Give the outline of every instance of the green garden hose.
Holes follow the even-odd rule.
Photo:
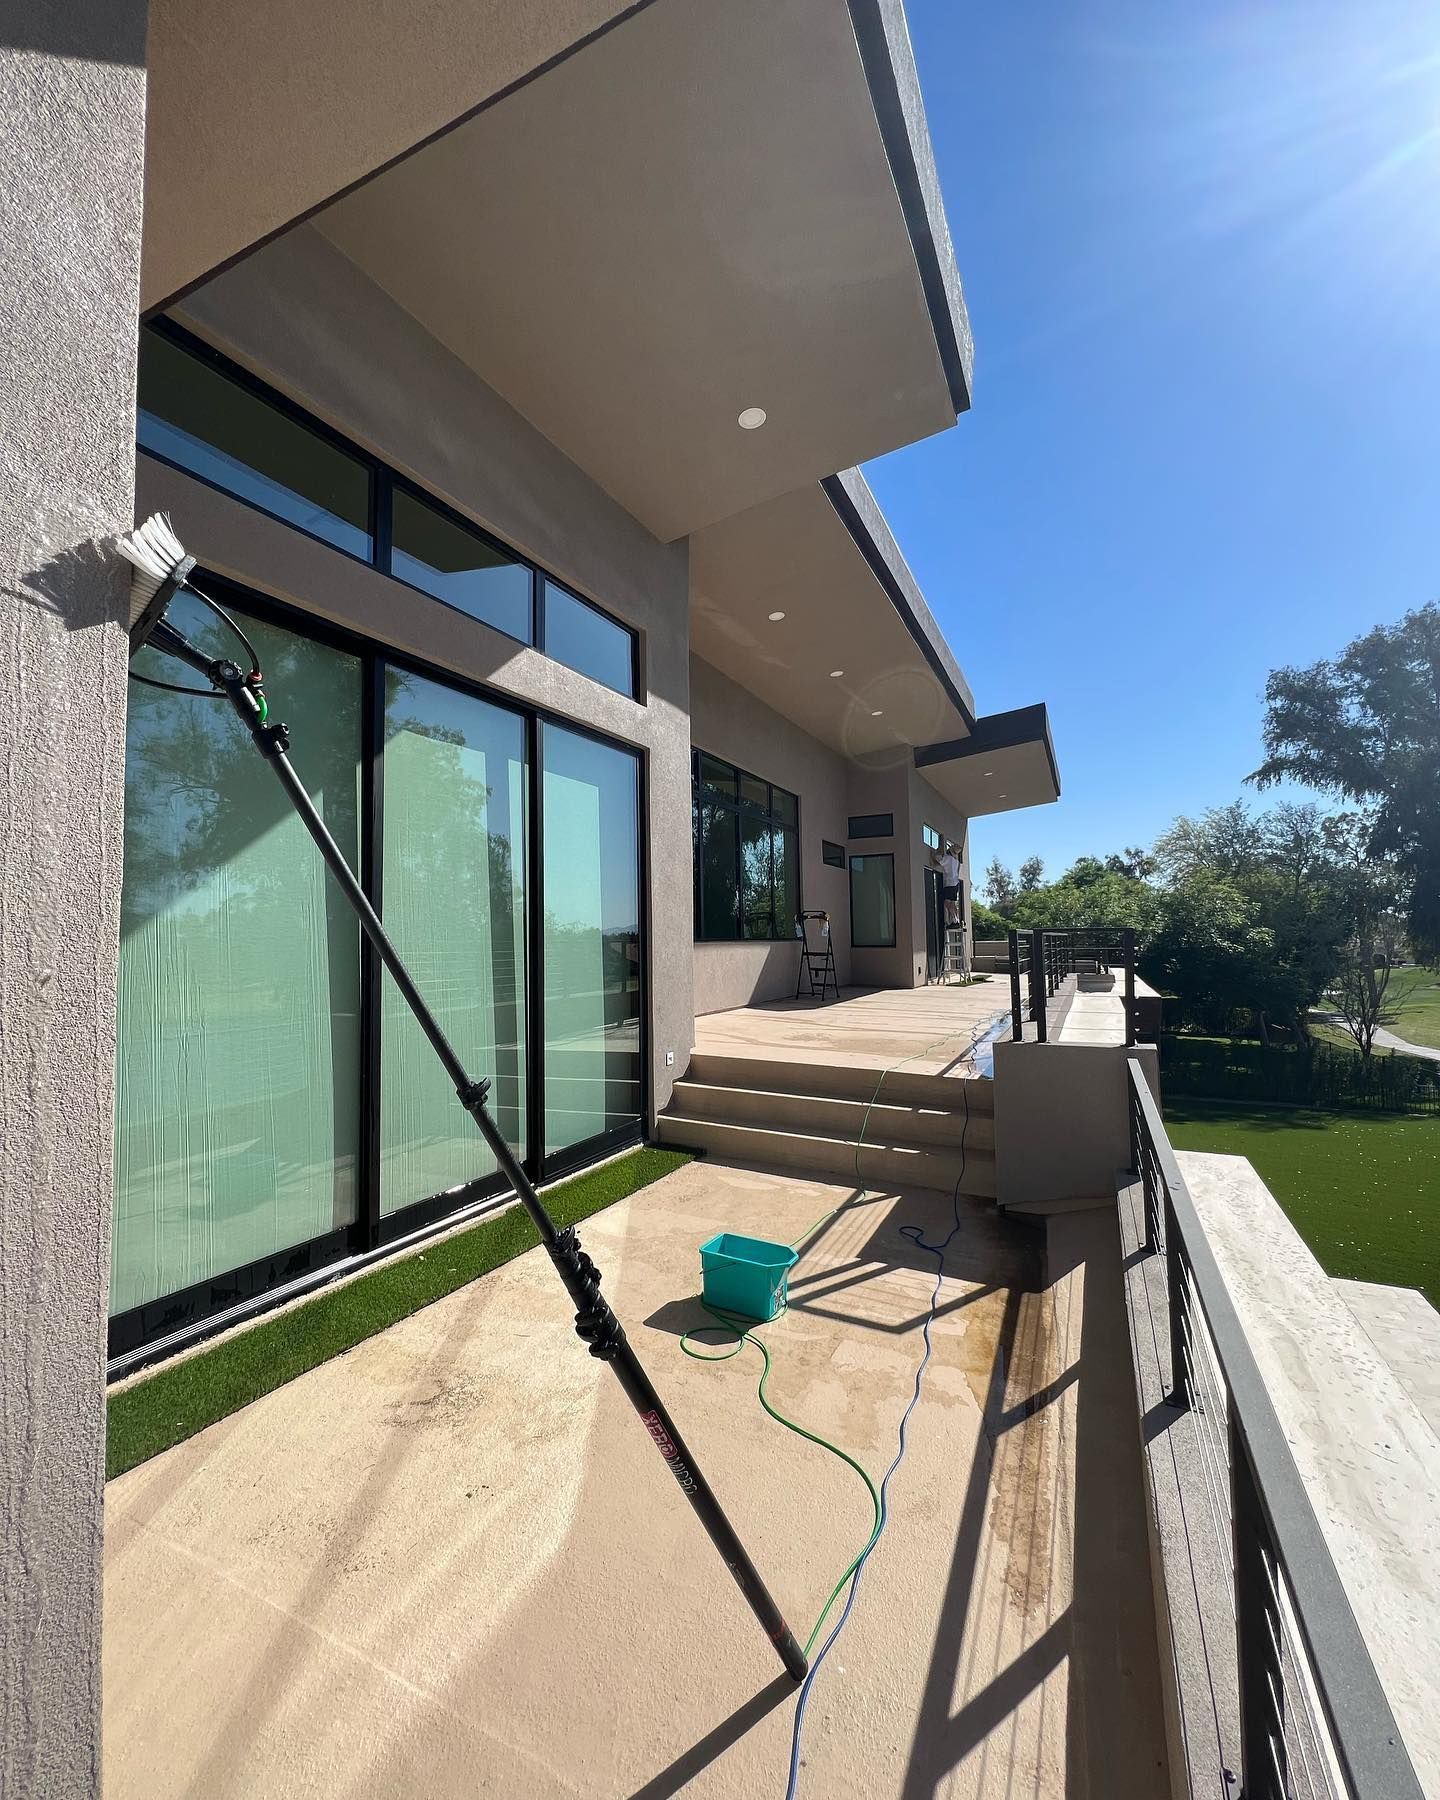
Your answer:
[[[866,1559],[883,1529],[884,1515],[881,1494],[867,1470],[843,1448],[785,1415],[770,1401],[767,1391],[773,1365],[769,1349],[753,1327],[758,1321],[715,1307],[702,1299],[701,1306],[716,1324],[693,1327],[682,1335],[679,1346],[685,1355],[702,1362],[722,1362],[736,1357],[748,1343],[760,1352],[763,1364],[756,1395],[766,1413],[791,1432],[833,1454],[855,1472],[864,1483],[872,1504],[873,1518],[869,1536],[834,1584],[803,1647],[809,1658],[831,1612],[849,1582]],[[855,1180],[859,1193],[816,1218],[789,1247],[798,1251],[819,1229],[839,1213],[872,1197],[860,1177],[860,1156],[871,1115],[888,1076],[932,1052],[956,1034],[950,1032],[883,1071],[865,1109],[855,1151]],[[699,1332],[728,1331],[735,1340],[726,1347],[696,1346],[692,1341]],[[983,1030],[972,1037],[966,1055],[984,1035]],[[782,1307],[775,1317],[780,1318],[789,1307]]]

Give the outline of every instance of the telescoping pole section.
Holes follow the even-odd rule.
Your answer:
[[[594,1356],[609,1363],[679,1487],[690,1502],[791,1676],[798,1682],[807,1673],[807,1659],[641,1365],[610,1305],[600,1292],[600,1273],[581,1246],[574,1226],[559,1231],[485,1105],[490,1081],[471,1078],[431,1011],[288,758],[288,730],[283,724],[270,725],[255,682],[229,660],[210,660],[164,620],[149,639],[152,648],[171,654],[203,673],[227,699],[272,768],[402,996],[454,1084],[458,1098],[482,1134],[533,1223],[576,1308],[576,1331]]]

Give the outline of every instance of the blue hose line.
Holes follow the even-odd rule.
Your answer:
[[[900,1234],[937,1259],[935,1282],[923,1330],[924,1352],[916,1370],[912,1395],[899,1422],[897,1451],[880,1484],[880,1519],[871,1540],[857,1562],[842,1613],[812,1661],[800,1690],[794,1718],[786,1800],[797,1800],[803,1729],[811,1692],[821,1667],[849,1619],[867,1563],[882,1538],[888,1519],[888,1488],[908,1449],[908,1422],[921,1396],[923,1377],[933,1352],[931,1331],[938,1308],[945,1271],[945,1253],[962,1227],[958,1204],[960,1186],[964,1178],[969,1119],[968,1093],[962,1078],[960,1085],[965,1107],[965,1119],[961,1137],[961,1168],[952,1191],[952,1227],[945,1239],[936,1245],[925,1241],[919,1225],[900,1226]]]

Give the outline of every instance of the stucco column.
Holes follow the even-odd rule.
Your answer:
[[[114,1025],[121,853],[125,695],[124,583],[101,542],[130,522],[145,103],[145,0],[0,0],[0,514],[0,1756],[0,1794],[62,1800],[100,1792],[100,1577],[103,1485],[105,1328],[111,1197]]]

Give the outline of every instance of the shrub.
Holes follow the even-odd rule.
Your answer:
[[[1268,1047],[1254,1041],[1168,1034],[1162,1040],[1161,1083],[1167,1094],[1336,1108],[1356,1107],[1389,1112],[1440,1112],[1440,1064],[1401,1055],[1367,1057],[1319,1040],[1297,1047]]]

